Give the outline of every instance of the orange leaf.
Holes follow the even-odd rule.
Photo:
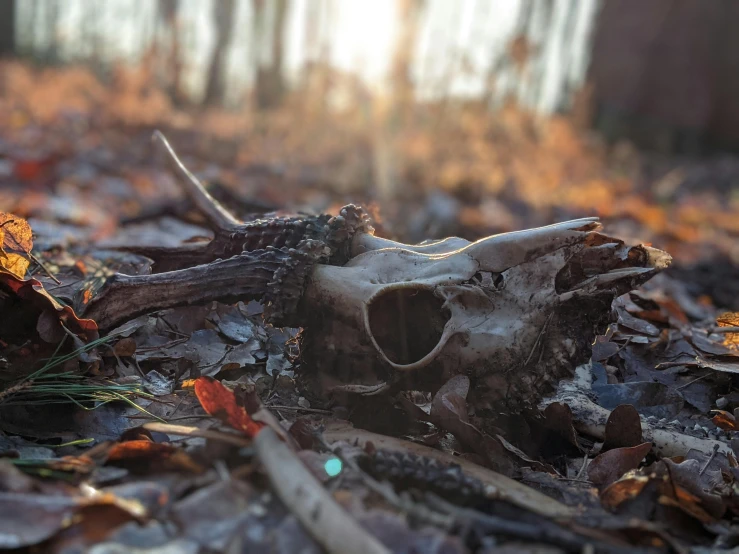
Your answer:
[[[32,231],[30,225],[22,218],[8,213],[0,212],[0,228],[4,230],[4,235],[2,243],[0,247],[7,251],[14,251],[27,253],[31,251],[33,246],[32,237]]]
[[[10,253],[6,253],[0,249],[0,268],[2,268],[22,279],[24,278],[30,263],[23,255],[11,252]]]
[[[734,431],[739,430],[736,421],[734,417],[731,413],[725,411],[719,410],[711,410],[715,415],[713,416],[712,421],[716,426],[722,429],[727,430]]]
[[[251,419],[245,408],[237,403],[235,395],[218,381],[210,377],[202,376],[195,381],[195,393],[202,406],[208,414],[214,416],[233,428],[242,432],[250,438],[254,438],[264,425]]]
[[[601,492],[600,499],[604,506],[611,508],[615,508],[625,501],[633,498],[639,495],[649,482],[649,477],[641,475],[630,475],[619,480],[609,485]]]
[[[151,469],[152,465],[162,469],[181,470],[190,471],[194,473],[199,473],[203,471],[202,467],[191,459],[187,453],[170,444],[162,443],[156,443],[146,439],[139,439],[116,443],[108,453],[106,463],[119,466],[123,465],[133,469],[138,467],[142,470]]]
[[[38,280],[32,278],[25,280],[10,272],[0,267],[0,290],[10,291],[22,300],[31,304],[41,311],[52,310],[68,329],[85,340],[91,341],[99,338],[97,324],[92,320],[79,318],[71,307],[62,305],[49,294]]]
[[[739,327],[739,312],[727,312],[717,318],[716,322],[719,327]],[[723,342],[724,346],[734,349],[739,348],[739,333],[725,333]]]

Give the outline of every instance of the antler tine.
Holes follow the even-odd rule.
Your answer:
[[[208,223],[212,228],[220,230],[229,230],[239,225],[240,221],[231,214],[210,195],[199,180],[186,168],[177,155],[162,132],[157,130],[153,133],[152,140],[161,142],[169,156],[175,171],[182,181],[183,189],[198,210],[205,216]]]

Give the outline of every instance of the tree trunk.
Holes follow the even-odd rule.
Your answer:
[[[165,87],[169,96],[176,105],[181,106],[185,104],[186,96],[183,90],[182,79],[183,61],[181,47],[181,25],[179,19],[179,0],[161,0],[159,4],[158,17],[158,25],[164,32],[165,41],[163,45],[165,70],[164,75]]]
[[[225,56],[227,47],[231,41],[235,8],[235,0],[218,0],[213,3],[213,15],[216,31],[216,43],[208,74],[204,103],[208,105],[221,104],[225,101]]]
[[[263,110],[273,109],[281,104],[285,91],[285,83],[282,69],[283,59],[283,37],[287,12],[287,0],[274,0],[273,4],[275,11],[270,32],[270,40],[267,45],[263,39],[264,34],[267,30],[268,18],[267,6],[263,0],[254,0],[254,35],[256,39],[257,48],[267,48],[268,60],[265,61],[261,51],[257,50],[256,78],[255,87],[257,105],[258,109]]]
[[[16,0],[0,0],[0,57],[9,57],[16,54]]]

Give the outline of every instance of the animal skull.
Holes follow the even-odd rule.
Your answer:
[[[390,386],[434,390],[455,374],[468,373],[473,384],[470,397],[494,407],[504,401],[513,410],[532,406],[561,379],[572,375],[574,367],[590,358],[593,336],[607,326],[613,298],[641,284],[671,263],[667,253],[644,246],[627,247],[622,241],[602,235],[597,218],[585,218],[531,230],[496,235],[472,243],[455,237],[415,247],[375,237],[366,212],[353,204],[343,208],[338,216],[258,219],[242,224],[217,203],[181,162],[162,135],[155,135],[167,150],[187,194],[214,230],[214,239],[208,243],[150,252],[159,265],[173,270],[151,275],[115,275],[88,305],[85,314],[109,329],[140,314],[185,304],[250,299],[266,302],[271,322],[304,327],[302,356],[330,382],[344,382],[343,390],[377,391]]]
[[[374,384],[395,383],[432,390],[457,373],[467,373],[473,380],[473,391],[490,403],[504,401],[518,409],[530,406],[589,357],[593,337],[607,325],[612,299],[643,283],[671,262],[668,254],[646,246],[627,247],[623,242],[600,234],[597,218],[585,218],[535,229],[492,236],[472,243],[456,237],[415,247],[360,233],[353,240],[353,258],[343,266],[317,265],[310,279],[301,305],[305,320],[304,352],[330,380],[356,383],[359,377]]]

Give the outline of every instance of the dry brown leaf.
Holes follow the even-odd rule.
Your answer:
[[[608,418],[605,429],[605,439],[602,451],[604,452],[611,449],[626,447],[633,447],[642,443],[642,430],[640,417],[636,409],[631,404],[623,404],[616,407],[611,413]]]
[[[727,312],[717,318],[716,322],[719,327],[739,327],[739,312]],[[731,349],[735,350],[739,349],[739,333],[724,333],[723,345]]]
[[[627,477],[624,477],[608,486],[601,492],[600,499],[604,506],[611,508],[615,508],[625,501],[633,498],[639,495],[649,482],[650,478],[644,475],[637,475],[633,474]]]
[[[0,212],[0,227],[4,232],[2,247],[6,252],[11,251],[29,253],[32,249],[33,245],[31,228],[27,221],[15,215],[2,212]]]
[[[27,257],[31,250],[33,245],[32,240],[32,233],[30,225],[23,219],[15,215],[0,212],[0,268],[4,269],[20,278],[24,278],[27,270],[30,263]]]
[[[603,453],[597,456],[590,464],[588,468],[588,474],[590,481],[597,485],[603,485],[607,486],[618,480],[621,476],[633,469],[637,468],[641,461],[649,452],[652,446],[651,442],[646,442],[637,446],[631,447],[616,448]]]
[[[0,250],[1,253],[0,258],[0,268],[4,269],[16,276],[23,279],[30,264],[29,260],[22,255],[14,252],[5,253]]]

